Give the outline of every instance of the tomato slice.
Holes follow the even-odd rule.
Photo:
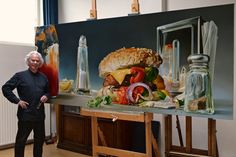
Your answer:
[[[145,72],[144,68],[138,67],[133,67],[129,70],[131,70],[131,74],[133,75],[130,80],[130,84],[132,84],[138,82],[143,82],[145,76]]]
[[[118,99],[118,103],[121,104],[128,104],[129,103],[126,95],[128,87],[122,86],[121,86],[118,91],[117,93]]]

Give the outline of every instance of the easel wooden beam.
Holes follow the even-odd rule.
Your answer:
[[[92,9],[90,11],[90,19],[97,19],[97,13],[96,0],[92,0]]]
[[[132,14],[139,14],[140,12],[139,4],[139,0],[132,0],[131,9]]]
[[[136,114],[121,112],[102,112],[98,110],[93,110],[93,112],[92,112],[88,109],[84,109],[80,111],[80,114],[83,115],[88,115],[93,117],[97,117],[104,118],[113,119],[113,121],[117,120],[117,119],[121,120],[134,121],[139,122],[143,122],[145,121],[145,117],[143,113],[136,113]],[[148,119],[150,120],[151,118],[148,114]]]
[[[208,119],[208,154],[211,155],[213,156],[211,157],[219,157],[218,150],[216,135],[216,120],[212,119]]]
[[[181,129],[179,118],[178,114],[177,116],[176,114],[176,128],[178,133],[180,145],[181,146],[183,147],[184,146],[183,141]]]
[[[125,150],[118,149],[109,147],[101,146],[96,146],[95,148],[98,153],[103,154],[110,155],[118,157],[150,157],[152,156],[148,156],[143,153],[136,152]]]
[[[151,136],[152,146],[154,151],[155,157],[161,157],[161,156],[160,153],[161,155],[158,144],[152,132]]]
[[[192,117],[186,117],[186,152],[188,153],[192,152],[192,121]],[[190,136],[191,138],[189,138]]]

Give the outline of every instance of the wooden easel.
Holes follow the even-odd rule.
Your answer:
[[[88,20],[92,20],[97,19],[97,7],[96,0],[92,0],[92,8],[90,10],[90,19]],[[139,0],[132,0],[131,9],[131,14],[129,15],[134,14],[139,14],[140,12],[139,4]]]
[[[172,140],[172,115],[167,115],[165,118],[165,151],[166,157],[194,157],[198,156],[215,157],[219,157],[217,144],[216,135],[216,120],[210,118],[206,119],[208,120],[208,148],[207,150],[197,149],[192,147],[192,117],[188,116],[185,117],[186,123],[186,142],[185,147],[180,141],[180,146],[173,145]]]
[[[92,9],[90,11],[90,19],[97,19],[97,13],[96,0],[92,0]]]
[[[156,141],[152,133],[151,126],[151,122],[153,118],[153,113],[146,113],[142,112],[136,113],[131,113],[119,112],[111,111],[107,112],[102,110],[98,110],[88,109],[81,108],[80,114],[84,116],[89,116],[91,117],[92,141],[92,151],[93,157],[98,157],[99,154],[112,155],[112,156],[123,157],[152,157],[152,147],[153,145],[154,152],[156,157],[160,157],[160,153],[157,142]],[[143,153],[125,150],[114,148],[108,147],[107,145],[103,134],[99,127],[97,119],[99,118],[104,118],[111,119],[114,121],[118,120],[116,119],[122,120],[138,122],[142,122],[145,123],[145,133],[146,149],[146,153]],[[101,147],[98,143],[98,138],[99,136],[101,140],[103,145]]]
[[[140,12],[139,4],[139,0],[133,0],[131,6],[131,10],[132,14],[139,14]]]

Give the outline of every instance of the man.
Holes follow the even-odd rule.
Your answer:
[[[27,65],[28,65],[28,69],[17,73],[12,77],[2,86],[2,90],[3,94],[9,101],[18,105],[17,118],[18,116],[18,129],[16,137],[15,146],[15,157],[24,157],[25,144],[30,133],[33,129],[34,134],[34,138],[33,157],[42,157],[43,145],[45,137],[45,124],[44,122],[45,118],[44,103],[48,100],[50,95],[49,92],[49,86],[48,81],[46,76],[37,70],[43,65],[43,59],[40,53],[36,51],[30,51],[26,56],[25,60]],[[18,96],[13,93],[13,91],[16,87]]]

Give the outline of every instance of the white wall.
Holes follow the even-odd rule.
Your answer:
[[[90,18],[90,16],[89,12],[92,6],[92,0],[59,0],[59,23],[64,23],[73,22],[84,21]],[[132,0],[97,0],[97,19],[106,18],[123,16],[127,16],[130,12],[131,14],[131,4]],[[142,14],[147,13],[160,12],[162,7],[162,0],[139,0],[140,4],[140,11]]]
[[[235,0],[186,0],[188,1],[184,0],[167,0],[167,7],[166,7],[168,11],[175,10],[185,9],[192,8],[202,7],[218,5],[229,4],[235,3]]]
[[[20,45],[5,43],[0,43],[0,73],[5,75],[1,75],[0,84],[1,86],[4,83],[16,72],[27,68],[26,64],[25,66],[24,58],[27,53],[32,50],[34,50],[34,47],[32,46],[28,46]]]
[[[159,12],[167,10],[167,11],[191,8],[203,7],[208,6],[219,5],[224,4],[235,3],[235,0],[139,0],[140,4],[140,10],[141,14]],[[236,142],[236,115],[234,115],[234,120],[217,120],[217,138],[219,150],[219,156],[226,157],[236,157],[236,148],[235,150]],[[89,18],[89,11],[91,8],[91,0],[59,0],[59,23],[65,23],[79,21],[83,21]],[[111,17],[115,17],[126,16],[131,12],[130,6],[131,4],[131,0],[97,0],[98,19]],[[194,118],[193,123],[193,146],[199,148],[207,148],[207,123],[206,119]],[[162,125],[161,142],[162,156],[164,156],[164,131]],[[155,115],[155,119],[161,121],[161,126],[163,123],[163,117],[160,115]],[[178,138],[176,132],[173,137],[175,144],[178,144]],[[180,117],[182,128],[185,125],[183,117]],[[234,107],[234,114],[236,112],[236,107]],[[236,36],[236,35],[234,30],[234,40]],[[236,45],[236,39],[233,44]],[[236,69],[234,73],[234,77],[236,73]],[[173,124],[175,124],[175,120],[173,120]],[[234,55],[234,61],[236,58]],[[236,82],[236,79],[233,81]],[[175,126],[172,127],[175,129]],[[235,96],[235,90],[234,93]]]

